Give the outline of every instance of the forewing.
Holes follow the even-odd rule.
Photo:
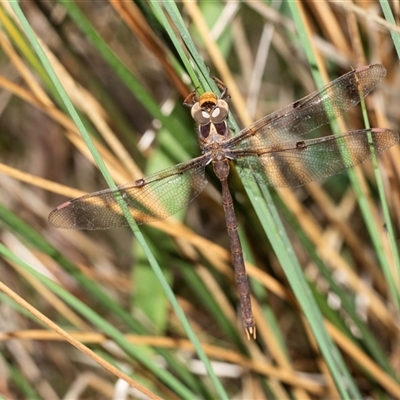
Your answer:
[[[202,191],[207,183],[204,174],[207,158],[203,156],[196,159],[180,164],[144,178],[121,186],[116,190],[108,189],[86,195],[69,201],[54,209],[49,215],[49,224],[57,228],[93,230],[125,226],[129,224],[115,198],[115,192],[119,191],[120,195],[125,202],[132,216],[138,224],[164,219],[182,209]]]
[[[319,181],[363,162],[371,157],[371,148],[376,154],[380,154],[399,142],[399,134],[392,130],[376,128],[375,129],[354,131],[345,134],[289,143],[283,143],[257,152],[249,151],[247,157],[242,152],[242,158],[237,158],[237,163],[246,178],[254,179],[275,187],[297,187],[313,181]],[[369,140],[369,134],[371,138],[371,144]]]
[[[376,87],[386,74],[385,68],[378,63],[353,70],[333,81],[323,88],[286,107],[275,112],[257,121],[229,140],[226,146],[242,149],[267,146],[284,141],[296,140],[296,136],[305,134],[337,118],[347,110],[360,102],[360,96],[365,97]]]

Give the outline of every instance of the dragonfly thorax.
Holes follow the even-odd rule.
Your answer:
[[[222,142],[224,142],[229,136],[229,132],[228,127],[226,121],[219,122],[221,123],[216,123],[210,122],[204,125],[198,125],[198,137],[200,145],[203,150],[203,152],[208,150],[213,151],[213,148],[220,148]]]

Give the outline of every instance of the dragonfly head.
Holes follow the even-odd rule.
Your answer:
[[[226,101],[222,99],[217,97],[215,93],[211,92],[206,92],[202,94],[197,102],[195,102],[191,108],[191,114],[196,123],[200,125],[206,125],[210,123],[218,124],[226,120],[229,112],[229,107]]]

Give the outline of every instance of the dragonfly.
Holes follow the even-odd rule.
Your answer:
[[[147,223],[167,218],[187,206],[206,186],[205,168],[210,163],[221,184],[222,200],[239,298],[242,320],[248,338],[256,339],[256,326],[251,304],[250,291],[232,198],[228,183],[228,178],[232,161],[241,169],[244,179],[250,179],[275,187],[296,187],[315,181],[319,181],[357,165],[370,158],[372,154],[378,155],[399,142],[399,133],[390,129],[377,128],[356,130],[341,134],[303,140],[302,136],[332,121],[357,104],[374,89],[387,73],[381,64],[374,64],[355,69],[336,79],[324,87],[289,105],[258,120],[235,135],[231,135],[228,123],[229,107],[227,102],[230,96],[226,87],[218,80],[221,92],[218,97],[213,91],[199,95],[194,90],[183,103],[191,109],[191,114],[196,124],[201,155],[197,157],[148,176],[120,186],[115,189],[105,189],[65,202],[53,210],[48,217],[50,225],[59,228],[87,230],[105,229],[129,225],[122,208],[126,208],[138,224]],[[119,205],[122,198],[125,207]]]

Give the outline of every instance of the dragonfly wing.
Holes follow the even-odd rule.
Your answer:
[[[119,196],[123,199],[131,214],[138,224],[164,219],[182,209],[202,191],[207,183],[204,175],[207,158],[203,156],[180,164],[144,178],[118,187],[116,190],[108,189],[86,195],[69,201],[59,206],[50,213],[48,218],[50,225],[58,228],[92,230],[126,226],[128,223],[116,199],[116,192],[119,192]]]
[[[348,109],[358,104],[361,97],[365,97],[376,87],[386,74],[385,68],[378,63],[353,70],[333,81],[323,88],[257,121],[229,140],[228,146],[235,146],[235,148],[245,148],[266,146],[285,141],[296,140],[296,136],[305,134],[337,118]]]
[[[241,158],[237,158],[238,167],[244,174],[246,178],[254,179],[275,187],[297,187],[307,183],[324,179],[363,162],[371,157],[371,153],[380,154],[399,142],[399,133],[388,129],[375,128],[375,129],[353,131],[345,134],[289,143],[282,143],[268,148],[255,150],[242,153]],[[371,142],[368,141],[371,136]]]

